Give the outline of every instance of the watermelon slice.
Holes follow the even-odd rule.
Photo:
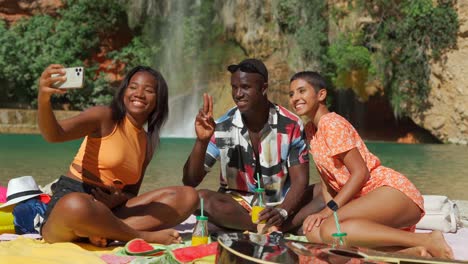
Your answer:
[[[128,255],[137,256],[158,256],[164,254],[166,248],[164,247],[155,247],[148,243],[142,239],[137,238],[130,241],[126,243],[125,247],[125,251]]]
[[[211,242],[213,243],[194,246],[192,246],[181,248],[176,249],[172,251],[173,254],[177,261],[184,263],[193,261],[197,259],[212,255],[215,255],[217,251],[218,242]]]

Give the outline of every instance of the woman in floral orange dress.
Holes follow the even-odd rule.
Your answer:
[[[350,245],[380,248],[400,247],[418,251],[416,254],[447,258],[453,258],[453,253],[440,231],[435,231],[431,233],[414,233],[415,226],[424,214],[423,198],[415,186],[404,176],[398,172],[381,165],[379,159],[369,151],[353,126],[345,119],[339,115],[329,111],[325,103],[327,93],[325,80],[319,73],[306,71],[297,73],[291,78],[289,95],[290,105],[298,115],[305,116],[310,120],[306,126],[307,137],[310,144],[310,150],[321,178],[324,199],[327,205],[322,211],[307,217],[303,224],[303,229],[309,241],[320,243],[330,243],[332,239],[332,234],[337,232],[333,216],[333,211],[337,211],[341,227],[347,234],[347,241]]]

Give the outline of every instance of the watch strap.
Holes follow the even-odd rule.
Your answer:
[[[333,200],[331,200],[327,203],[327,207],[331,209],[333,211],[337,211],[339,207],[337,203],[332,199]]]

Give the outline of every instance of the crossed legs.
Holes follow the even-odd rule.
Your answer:
[[[177,186],[160,189],[146,193],[131,199],[121,206],[112,211],[103,204],[95,199],[90,195],[83,193],[70,193],[61,198],[54,207],[42,229],[42,235],[48,243],[73,241],[81,237],[87,237],[96,242],[101,238],[128,241],[135,238],[141,238],[149,242],[167,244],[178,242],[180,238],[177,231],[169,228],[183,221],[198,207],[198,195],[192,187]]]
[[[252,223],[250,214],[229,195],[209,190],[204,189],[199,191],[200,197],[204,198],[204,213],[209,216],[210,221],[219,226],[237,230],[242,230],[257,231],[257,225]],[[300,228],[305,218],[309,215],[320,211],[324,206],[324,202],[321,193],[321,189],[320,185],[316,184],[308,187],[304,196],[305,198],[299,206],[300,210],[286,221],[281,228],[282,232],[296,231]]]
[[[204,189],[198,191],[200,197],[204,199],[204,212],[209,218],[210,222],[223,227],[231,229],[239,230],[243,230],[256,231],[256,224],[252,224],[251,218],[248,212],[229,195],[210,190]]]

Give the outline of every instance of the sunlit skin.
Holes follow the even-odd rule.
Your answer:
[[[293,81],[290,85],[289,98],[289,103],[298,116],[305,116],[311,120],[316,128],[321,117],[329,112],[325,104],[327,93],[326,89],[320,89],[317,93],[315,90],[309,83],[302,79],[298,79]]]
[[[45,241],[49,243],[75,241],[83,236],[89,238],[90,242],[98,246],[106,246],[108,240],[128,241],[135,238],[142,238],[149,242],[167,244],[182,242],[179,232],[169,228],[183,221],[194,211],[198,204],[198,195],[193,188],[182,186],[169,187],[157,189],[142,194],[138,193],[140,186],[135,184],[117,189],[115,186],[105,186],[106,191],[96,187],[90,193],[74,192],[68,193],[59,199],[50,214],[42,229],[42,235]],[[53,64],[46,68],[39,79],[38,100],[38,125],[42,135],[48,142],[61,142],[89,137],[101,138],[110,135],[118,124],[114,118],[112,108],[108,106],[96,106],[85,110],[73,117],[62,120],[56,120],[50,101],[51,96],[55,94],[65,94],[64,90],[52,88],[51,84],[57,81],[63,81],[63,65]],[[141,129],[157,106],[157,73],[152,74],[150,70],[143,67],[131,76],[127,75],[128,85],[123,88],[123,96],[117,100],[124,105],[127,118],[135,126]],[[82,178],[99,177],[82,168],[76,164],[71,163]],[[140,178],[144,176],[145,171],[150,159],[142,163]],[[73,180],[82,181],[79,177],[69,171],[65,174]],[[59,74],[59,77],[51,77],[52,74]],[[149,153],[140,153],[144,155]]]
[[[332,199],[339,205],[338,214],[342,230],[348,233],[347,240],[349,245],[387,249],[394,247],[407,248],[402,253],[424,256],[433,256],[445,258],[453,258],[453,253],[440,231],[435,231],[429,234],[416,233],[404,231],[398,228],[415,225],[421,217],[421,210],[411,199],[397,189],[385,186],[377,188],[365,195],[355,199],[355,195],[360,191],[370,176],[370,172],[357,147],[343,153],[338,154],[336,158],[340,159],[351,175],[345,185],[337,192],[330,187],[326,178],[321,178],[323,198],[327,202]],[[327,93],[326,89],[315,89],[307,80],[298,78],[290,83],[289,92],[289,102],[291,107],[298,115],[306,117],[316,129],[319,125],[321,118],[330,112],[325,104]],[[328,243],[332,241],[331,234],[337,231],[332,210],[327,207],[321,211],[308,216],[303,223],[303,230],[309,241],[317,243]],[[375,208],[379,208],[385,203],[385,210],[376,211]]]
[[[265,105],[267,105],[268,101],[266,96],[267,84],[263,82],[263,77],[258,74],[249,73],[237,71],[232,74],[231,79],[232,96],[234,103],[238,106],[240,113],[247,114],[247,118],[254,113],[265,109]]]
[[[154,77],[150,73],[146,72],[136,72],[130,80],[129,84],[124,94],[123,99],[127,111],[127,115],[134,125],[141,127],[147,120],[149,115],[153,112],[156,107],[156,100],[157,96],[156,91],[157,83]]]
[[[312,185],[308,187],[308,164],[304,163],[289,167],[289,177],[291,177],[291,188],[280,207],[291,211],[301,203],[306,204],[285,222],[279,212],[272,207],[267,207],[261,212],[258,220],[267,222],[263,224],[252,223],[251,215],[237,202],[229,195],[215,191],[203,189],[199,191],[200,196],[204,198],[205,204],[205,213],[209,215],[210,221],[220,226],[240,230],[263,231],[277,229],[281,226],[283,231],[299,228],[305,217],[312,212],[316,212],[323,207],[322,199],[300,200],[304,197],[320,197],[320,189],[318,185]],[[258,147],[261,141],[261,132],[269,118],[270,104],[267,97],[268,84],[259,73],[247,73],[239,70],[231,74],[231,94],[234,102],[238,108],[248,132],[253,150],[258,153]],[[195,120],[195,129],[197,137],[192,151],[184,167],[184,175],[183,180],[184,184],[195,187],[199,185],[206,175],[206,171],[204,167],[205,155],[209,141],[214,133],[216,125],[213,119],[213,98],[207,94],[204,94],[204,103]]]

